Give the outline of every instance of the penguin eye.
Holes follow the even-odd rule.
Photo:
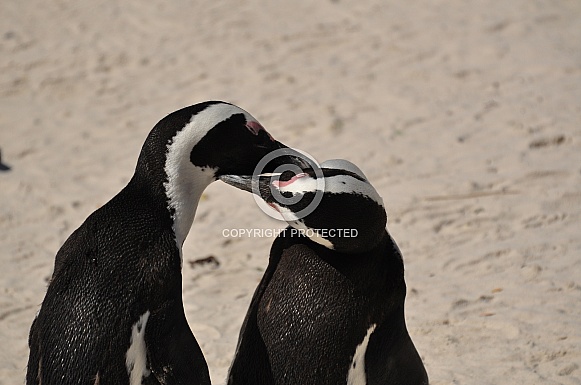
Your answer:
[[[291,179],[295,176],[295,173],[290,170],[286,170],[280,175],[279,180],[279,181],[286,182],[284,181],[288,181]]]

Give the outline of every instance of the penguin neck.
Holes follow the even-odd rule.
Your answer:
[[[195,146],[203,136],[200,132],[193,129],[193,124],[190,123],[182,130],[177,133],[167,145],[164,170],[166,180],[163,184],[167,201],[167,206],[173,221],[173,229],[177,246],[180,251],[193,223],[198,203],[205,188],[215,180],[216,169],[209,167],[204,167],[193,165],[190,159]]]
[[[175,237],[176,244],[181,253],[182,246],[192,226],[198,204],[203,192],[209,184],[215,180],[214,175],[215,169],[194,167],[188,160],[188,164],[181,168],[175,169],[171,167],[166,167],[167,180],[164,184],[165,192],[167,197],[168,209],[171,215],[173,222],[173,230]]]
[[[330,250],[336,249],[332,242],[326,239],[320,235],[316,229],[309,227],[303,222],[299,220],[295,220],[297,221],[287,222],[290,226],[297,230],[302,235],[308,238],[312,241],[316,243],[325,247]]]

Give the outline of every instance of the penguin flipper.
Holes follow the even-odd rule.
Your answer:
[[[397,323],[391,320],[377,327],[369,342],[366,358],[366,368],[368,379],[368,384],[411,385],[428,385],[429,383],[427,372],[419,355],[410,337],[404,322],[402,313],[402,321]]]
[[[148,322],[146,330],[146,338],[147,354],[151,374],[143,380],[146,385],[169,384],[211,385],[208,367],[200,347],[187,323],[182,307],[182,311],[173,317],[167,314],[161,315],[152,314]]]

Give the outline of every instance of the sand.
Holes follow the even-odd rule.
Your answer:
[[[581,384],[581,2],[539,0],[442,2],[348,1],[239,2],[91,1],[5,1],[0,3],[0,292],[0,384],[23,383],[26,369],[28,329],[43,298],[57,249],[90,213],[110,199],[130,179],[142,142],[155,123],[169,112],[204,100],[219,99],[238,104],[256,117],[278,139],[319,159],[346,158],[359,165],[383,196],[389,215],[388,229],[403,250],[408,288],[406,317],[410,333],[434,384]],[[284,226],[260,212],[250,195],[217,182],[205,192],[184,250],[184,299],[188,320],[207,358],[214,384],[223,384],[249,300],[265,268],[272,237],[224,237],[224,229],[278,229]],[[189,263],[212,255],[220,265]]]

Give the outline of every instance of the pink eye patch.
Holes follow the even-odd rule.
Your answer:
[[[278,188],[283,188],[293,183],[297,180],[303,177],[307,176],[307,174],[305,173],[301,173],[294,175],[292,178],[287,181],[281,181],[277,180],[272,182],[273,185]]]
[[[247,121],[246,126],[250,132],[251,132],[255,135],[257,135],[262,131],[266,132],[269,137],[273,142],[274,140],[274,139],[265,129],[261,124],[255,121]]]
[[[255,135],[259,135],[258,134],[261,130],[265,130],[258,122],[254,121],[249,121],[246,123],[246,127]]]

